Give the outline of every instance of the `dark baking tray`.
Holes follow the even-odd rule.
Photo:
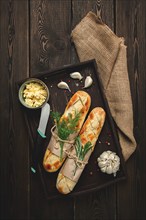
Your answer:
[[[56,186],[56,179],[59,171],[52,173],[47,173],[44,169],[42,165],[42,160],[48,143],[51,136],[50,130],[53,125],[53,122],[50,117],[47,127],[46,134],[47,138],[46,138],[42,147],[41,161],[39,165],[39,172],[43,185],[44,190],[47,198],[50,199],[58,197],[67,196],[74,196],[83,193],[85,193],[100,189],[118,181],[126,179],[126,172],[125,163],[121,152],[121,148],[119,143],[117,134],[114,122],[111,115],[109,108],[108,103],[104,94],[102,86],[97,69],[95,60],[91,60],[89,61],[83,62],[73,65],[67,65],[62,68],[54,70],[50,72],[40,73],[34,77],[38,78],[44,81],[48,87],[50,91],[50,97],[48,101],[51,107],[51,110],[57,111],[63,113],[67,103],[72,95],[79,90],[83,90],[89,93],[92,99],[90,110],[97,106],[100,106],[104,108],[106,112],[106,118],[104,126],[95,147],[94,151],[91,156],[88,163],[83,172],[77,184],[72,192],[68,195],[62,195],[57,191]],[[97,164],[97,158],[104,150],[111,150],[117,153],[121,160],[120,169],[117,173],[116,178],[112,175],[105,174],[100,171]],[[31,149],[33,148],[36,136],[36,132],[39,121],[40,113],[41,110],[29,110],[24,107],[22,107],[29,132],[30,139],[31,143]],[[93,78],[93,83],[91,87],[87,89],[83,89],[85,77],[89,75]],[[57,87],[57,85],[61,80],[67,82],[71,89],[71,93],[67,90],[62,90]],[[69,74],[78,71],[83,75],[83,79],[80,81],[71,79]],[[22,84],[26,79],[18,83],[18,88]]]

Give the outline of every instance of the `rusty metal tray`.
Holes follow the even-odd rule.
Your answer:
[[[62,195],[57,191],[56,186],[56,182],[57,176],[59,171],[52,173],[47,173],[44,169],[40,161],[39,168],[39,172],[47,199],[51,199],[59,197],[69,196],[73,196],[89,192],[103,188],[113,183],[126,179],[126,169],[124,160],[121,152],[121,148],[119,143],[117,134],[114,122],[111,115],[109,108],[108,103],[104,94],[98,72],[95,60],[91,60],[89,61],[83,62],[73,65],[67,65],[62,68],[54,70],[50,72],[44,72],[39,74],[35,76],[45,82],[48,87],[50,91],[50,96],[49,103],[51,107],[51,110],[57,111],[63,113],[67,103],[72,95],[79,90],[84,90],[90,94],[92,100],[90,110],[97,106],[103,107],[106,112],[106,120],[103,128],[95,147],[94,151],[91,156],[88,163],[85,168],[77,184],[72,192],[68,195]],[[116,178],[112,175],[105,174],[100,171],[97,164],[97,158],[104,150],[111,150],[117,153],[121,160],[120,169],[117,173]],[[40,110],[29,110],[23,107],[22,107],[25,117],[26,123],[28,127],[31,144],[32,149],[34,145],[36,134],[36,130],[39,122]],[[47,137],[42,147],[42,154],[41,156],[42,160],[48,143],[51,136],[50,130],[53,125],[53,122],[50,117],[47,127],[46,135]],[[83,88],[85,77],[89,75],[92,77],[94,82],[90,88],[84,89]],[[62,80],[68,83],[70,88],[71,88],[71,92],[64,90],[58,89],[57,84]],[[71,79],[69,74],[78,71],[83,75],[83,79],[80,81]],[[18,83],[18,89],[22,82],[22,81]]]

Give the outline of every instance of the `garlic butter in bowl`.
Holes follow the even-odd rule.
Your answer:
[[[49,97],[49,91],[47,86],[44,82],[39,79],[35,78],[30,78],[27,80],[20,86],[19,91],[19,99],[22,105],[30,109],[36,109],[40,108],[48,101]]]

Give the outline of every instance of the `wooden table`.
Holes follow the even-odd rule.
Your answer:
[[[93,0],[1,0],[0,5],[0,100],[0,170],[0,188],[1,192],[0,197],[0,219],[19,220],[34,219],[49,220],[55,219],[70,220],[96,219],[109,220],[141,220],[146,218],[146,211],[145,207],[146,201],[146,159],[145,161],[146,153],[146,85],[146,0],[103,0],[99,1]],[[123,36],[128,47],[128,66],[134,112],[134,130],[137,143],[137,150],[126,163],[127,171],[127,180],[114,184],[103,189],[89,194],[70,198],[57,199],[52,201],[47,201],[44,195],[39,177],[34,178],[30,172],[30,157],[29,138],[27,129],[23,115],[18,100],[15,83],[27,77],[33,76],[39,72],[48,70],[68,64],[79,62],[73,45],[70,40],[70,34],[73,27],[91,10],[96,13],[101,13],[103,21],[119,36]]]

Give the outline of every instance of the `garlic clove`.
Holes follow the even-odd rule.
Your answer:
[[[115,155],[111,153],[110,153],[108,157],[110,160],[114,160],[115,159]]]
[[[87,88],[91,86],[93,82],[93,78],[92,80],[91,76],[87,76],[85,80],[84,87],[82,88]]]
[[[105,151],[100,155],[99,159],[100,158],[104,160],[108,158],[108,153],[109,152]]]
[[[101,170],[104,174],[106,171],[106,167],[102,167]]]
[[[71,93],[71,91],[67,83],[63,81],[61,81],[61,82],[57,84],[58,88],[65,89],[69,90]]]
[[[118,163],[120,163],[120,159],[116,154],[115,156],[115,161]]]
[[[119,160],[118,162],[116,162],[113,168],[114,172],[117,172],[119,170],[120,162]]]
[[[70,74],[70,77],[74,79],[79,79],[80,80],[84,77],[78,72],[74,72]]]
[[[100,168],[102,168],[106,166],[106,162],[104,161],[99,161],[98,164]]]
[[[106,173],[108,174],[112,174],[113,173],[113,169],[111,165],[110,165],[106,167]]]

